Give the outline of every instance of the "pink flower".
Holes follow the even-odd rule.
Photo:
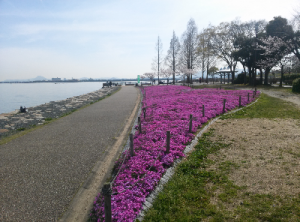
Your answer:
[[[146,92],[147,96],[143,103],[146,109],[145,116],[141,112],[141,123],[142,133],[136,132],[134,136],[134,148],[135,156],[131,157],[128,151],[125,151],[116,163],[115,168],[119,173],[116,177],[112,186],[112,209],[113,221],[133,221],[139,213],[146,198],[155,188],[166,169],[172,165],[175,159],[183,157],[186,144],[190,142],[195,136],[189,132],[190,113],[192,116],[192,133],[196,132],[206,121],[223,113],[223,100],[226,99],[225,108],[225,112],[229,111],[239,106],[239,96],[242,95],[242,107],[256,99],[252,97],[254,91],[246,90],[219,90],[213,89],[191,90],[190,88],[182,86],[170,86],[154,86],[142,88],[142,93]],[[96,198],[93,210],[91,214],[91,218],[97,218],[98,221],[104,221],[104,208],[103,197],[100,193]],[[170,130],[170,152],[166,154],[166,132]],[[205,116],[203,117],[202,106],[205,105]],[[248,93],[250,93],[249,102],[248,99]]]

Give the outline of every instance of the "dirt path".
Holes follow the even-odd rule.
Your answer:
[[[299,109],[300,107],[300,94],[295,94],[287,92],[283,90],[273,89],[265,89],[260,88],[256,89],[262,92],[269,96],[285,100],[286,101],[294,103]],[[238,87],[238,89],[247,90],[251,89],[252,88],[248,88]]]
[[[261,92],[273,97],[279,98],[284,100],[287,101],[291,102],[295,104],[300,108],[300,94],[295,94],[282,91],[273,90],[269,90],[259,89]]]

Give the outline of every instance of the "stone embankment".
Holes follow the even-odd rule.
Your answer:
[[[72,112],[84,106],[98,101],[108,95],[119,89],[121,87],[112,87],[110,88],[103,88],[99,90],[86,94],[65,99],[65,100],[56,101],[52,101],[38,106],[27,108],[27,113],[21,113],[17,110],[13,112],[5,114],[0,114],[0,139],[6,136],[11,135],[19,131],[30,128],[34,126],[41,125],[48,121],[62,116]]]

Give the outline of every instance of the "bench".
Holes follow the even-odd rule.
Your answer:
[[[110,84],[108,83],[103,83],[103,87],[102,88],[106,87],[110,87]]]

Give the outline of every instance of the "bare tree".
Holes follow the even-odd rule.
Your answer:
[[[199,60],[199,57],[197,51],[198,42],[197,38],[198,32],[194,19],[191,18],[188,23],[187,28],[187,30],[183,33],[182,38],[181,50],[180,57],[182,67],[184,68],[184,67],[188,70],[193,70],[197,68]],[[192,73],[187,73],[188,81],[190,83],[192,83]]]
[[[165,63],[173,72],[173,84],[175,84],[175,74],[177,71],[179,63],[180,48],[180,44],[177,36],[176,36],[174,31],[173,30],[173,35],[170,43],[170,47],[168,51],[165,59]]]
[[[295,13],[291,21],[289,22],[295,32],[300,31],[300,11],[296,10],[295,9]]]
[[[206,45],[206,36],[207,38],[205,31],[203,30],[198,36],[198,43],[197,52],[199,56],[200,64],[200,68],[202,75],[202,80],[204,80],[204,74],[206,67],[205,63],[206,63]]]
[[[161,75],[166,78],[167,78],[167,84],[169,84],[169,77],[173,75],[173,77],[174,79],[175,74],[172,69],[168,68],[170,69],[161,69]],[[175,85],[175,80],[173,79],[173,81]]]
[[[178,65],[177,70],[175,74],[175,75],[180,77],[180,78],[184,80],[185,83],[186,78],[186,74],[184,73],[185,67],[184,68],[182,63],[179,63],[179,67]]]
[[[218,70],[219,70],[216,66],[212,66],[212,68],[211,66],[207,72],[207,75],[210,75],[212,77],[213,83],[214,84],[215,79],[215,75]]]
[[[163,58],[162,51],[163,51],[162,47],[162,43],[160,37],[158,36],[157,42],[155,46],[156,54],[155,58],[153,59],[152,66],[152,70],[155,72],[157,72],[158,80],[158,82],[159,84],[160,69],[163,62]]]
[[[142,86],[142,81],[147,77],[145,75],[141,75],[140,77],[141,79],[141,84]]]
[[[214,66],[216,65],[217,57],[217,56],[214,51],[212,46],[211,45],[211,36],[213,32],[212,31],[210,28],[207,28],[200,33],[198,37],[198,44],[197,53],[198,51],[200,61],[202,73],[202,78],[204,81],[204,74],[205,70],[207,74],[206,77],[208,83],[208,77],[209,69]]]
[[[151,82],[152,86],[153,85],[153,81],[155,76],[155,73],[144,73],[143,76],[143,80],[145,78],[149,78]]]
[[[184,67],[186,66],[182,66],[177,70],[179,70],[177,75],[181,76],[181,77],[184,81],[185,84],[187,82],[188,84],[191,82],[189,81],[191,76],[197,73],[199,71],[196,69],[188,69]],[[187,81],[186,80],[187,78]]]
[[[212,27],[211,30],[212,32],[210,40],[212,49],[217,56],[222,60],[226,62],[229,67],[232,74],[232,83],[233,83],[235,75],[235,71],[237,64],[237,60],[235,60],[234,55],[233,55],[236,50],[234,44],[236,39],[239,34],[240,31],[239,26],[239,20],[236,20],[230,23],[222,23],[218,26],[216,27]]]

